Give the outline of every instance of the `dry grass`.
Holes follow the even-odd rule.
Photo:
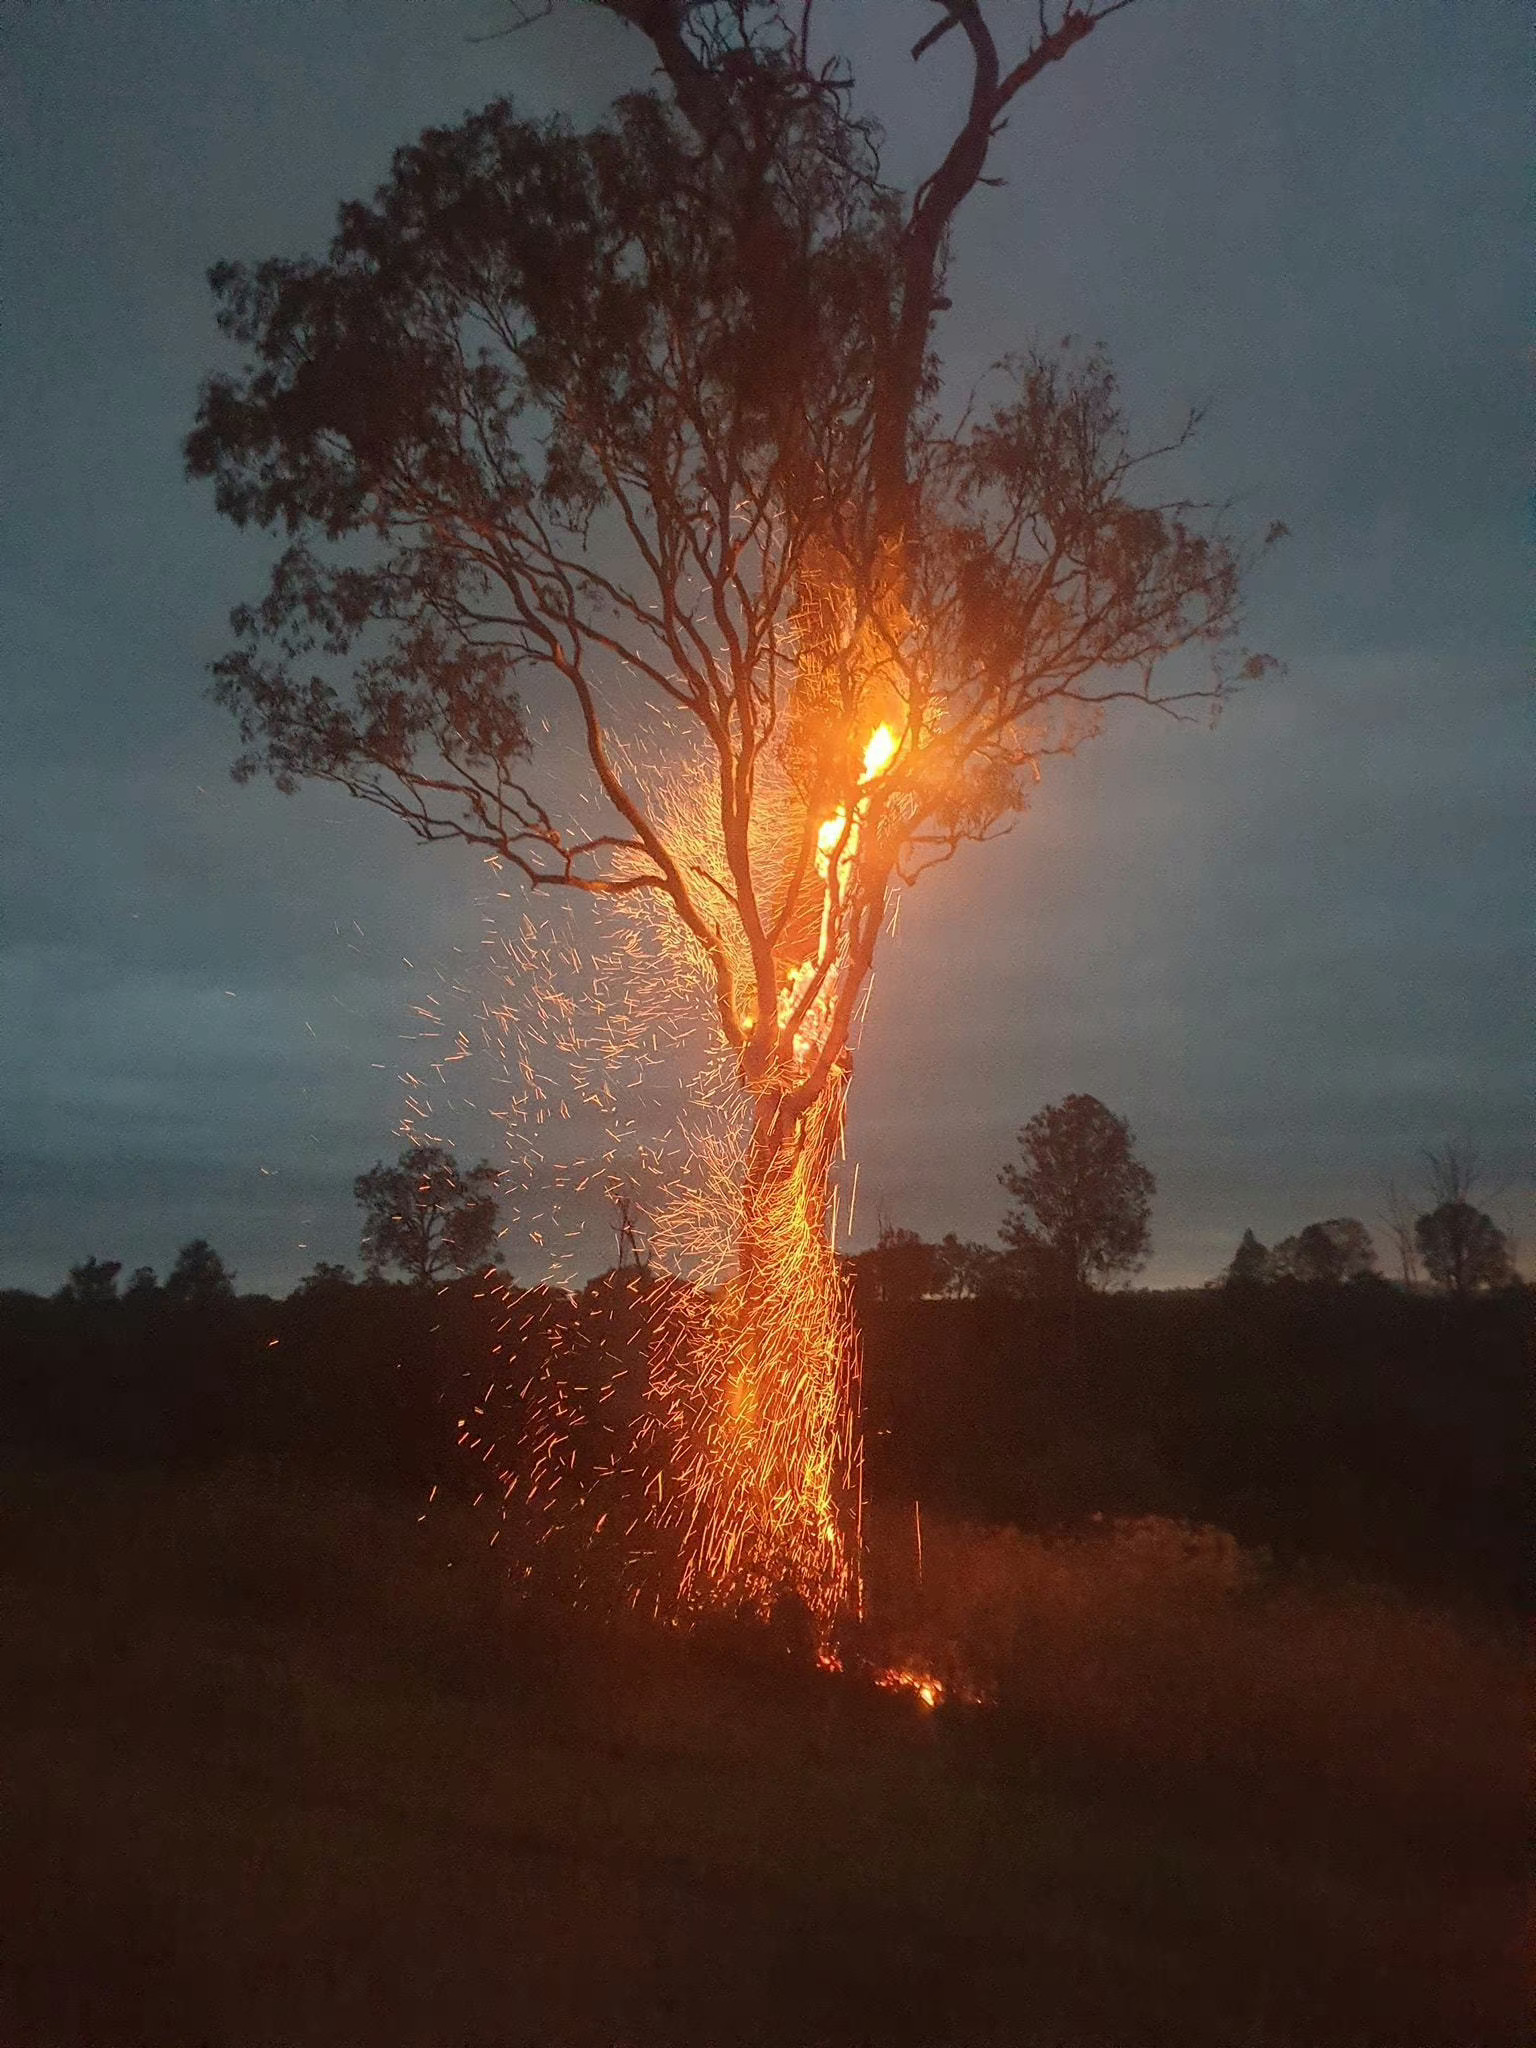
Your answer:
[[[1524,1671],[1515,1631],[1486,1619],[1422,1606],[1383,1587],[1280,1575],[1223,1531],[1155,1517],[1109,1522],[1055,1539],[1018,1531],[929,1523],[919,1584],[908,1524],[886,1515],[874,1527],[872,1605],[888,1615],[895,1647],[985,1685],[1006,1712],[1059,1744],[1149,1767],[1219,1767],[1326,1793],[1333,1784],[1406,1815],[1470,1818],[1491,1830],[1517,1797],[1522,1764]]]
[[[0,1515],[0,1755],[0,2037],[8,2048],[301,2048],[301,2044],[673,2048],[882,2044],[959,2048],[1497,2048],[1520,2037],[1510,1941],[1520,1893],[1510,1791],[1518,1662],[1506,1642],[1379,1595],[1275,1587],[1225,1539],[1151,1523],[1054,1546],[1010,1532],[927,1531],[923,1600],[892,1566],[885,1610],[907,1638],[998,1674],[996,1710],[926,1716],[910,1702],[791,1668],[756,1648],[583,1627],[515,1605],[490,1556],[452,1523],[246,1469],[192,1481],[11,1478]]]

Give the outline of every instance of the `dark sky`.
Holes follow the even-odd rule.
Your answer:
[[[1525,30],[1514,0],[1140,0],[1020,100],[995,162],[1009,179],[964,216],[942,349],[961,384],[1010,346],[1071,331],[1107,344],[1149,434],[1201,401],[1209,420],[1184,482],[1294,536],[1253,579],[1250,636],[1289,670],[1231,704],[1214,732],[1132,715],[1048,779],[1009,840],[971,853],[912,892],[878,976],[854,1094],[861,1218],[989,1237],[1013,1130],[1042,1103],[1084,1089],[1128,1115],[1158,1182],[1151,1283],[1207,1278],[1250,1224],[1269,1241],[1320,1215],[1379,1217],[1387,1176],[1414,1181],[1418,1148],[1464,1134],[1483,1150],[1487,1205],[1532,1245],[1528,796],[1533,756],[1523,674],[1522,431],[1527,360],[1517,279]],[[203,273],[213,259],[320,248],[340,198],[372,191],[397,144],[498,94],[587,117],[639,74],[643,46],[574,5],[524,36],[474,41],[506,17],[493,0],[57,0],[6,16],[0,692],[5,792],[0,818],[0,1284],[52,1287],[84,1253],[165,1266],[184,1238],[208,1235],[250,1286],[285,1286],[317,1258],[356,1259],[352,1175],[396,1144],[414,1004],[474,961],[488,912],[483,868],[334,796],[231,786],[232,730],[201,693],[231,605],[257,584],[262,545],[224,529],[179,462],[200,376],[220,359]],[[919,0],[823,0],[827,28],[854,55],[898,176],[929,166],[955,109],[958,52],[911,67],[904,51],[933,15]],[[534,1252],[513,1240],[508,1262],[532,1278]]]

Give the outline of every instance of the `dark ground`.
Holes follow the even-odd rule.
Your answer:
[[[1518,1654],[1501,1631],[1381,1593],[1254,1587],[1235,1549],[1160,1521],[1058,1543],[933,1531],[935,1601],[983,1629],[1002,1671],[998,1706],[938,1711],[776,1660],[771,1644],[685,1642],[652,1630],[606,1633],[512,1604],[481,1527],[250,1462],[175,1476],[31,1465],[0,1482],[0,2039],[10,2048],[290,2048],[310,2043],[573,2048],[831,2048],[1098,2048],[1500,2048],[1521,2038],[1515,1951],[1520,1909]]]

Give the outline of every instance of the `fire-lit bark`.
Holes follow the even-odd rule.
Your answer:
[[[804,1113],[788,1116],[779,1102],[756,1119],[741,1180],[736,1277],[705,1306],[692,1337],[696,1383],[704,1392],[704,1428],[683,1472],[686,1534],[681,1589],[685,1603],[771,1611],[788,1596],[801,1604],[828,1638],[856,1583],[858,1346],[829,1231],[830,1170],[840,1141],[847,1080],[841,1072]]]

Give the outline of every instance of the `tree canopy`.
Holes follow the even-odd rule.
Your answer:
[[[1174,706],[1220,689],[1238,624],[1237,557],[1197,505],[1147,489],[1107,362],[1087,351],[1018,354],[970,405],[944,404],[931,338],[953,213],[980,177],[997,117],[1014,94],[1116,9],[1067,6],[1011,68],[1002,63],[980,6],[948,10],[972,48],[977,88],[955,147],[910,200],[882,180],[877,130],[852,115],[840,76],[809,71],[802,25],[778,9],[627,3],[611,9],[654,40],[674,95],[633,94],[591,133],[520,116],[505,100],[401,150],[374,201],[348,203],[325,256],[215,266],[220,324],[246,365],[207,383],[186,458],[228,516],[287,536],[264,597],[234,613],[237,643],[214,670],[246,743],[236,773],[330,780],[399,816],[424,839],[456,837],[491,850],[535,885],[664,897],[707,961],[721,1030],[751,1086],[795,1070],[802,1107],[838,1066],[892,882],[1007,824],[1048,754],[1074,746],[1120,698]],[[536,717],[562,697],[574,714],[591,780],[568,800],[528,768]],[[1165,656],[1204,643],[1216,668],[1164,694],[1155,679]],[[656,771],[692,763],[704,813]],[[876,776],[866,749],[880,731],[890,736]]]
[[[1272,1277],[1271,1254],[1249,1227],[1244,1232],[1233,1258],[1223,1277],[1225,1285],[1237,1287],[1250,1287],[1264,1283]]]
[[[391,1266],[419,1284],[430,1285],[487,1263],[496,1241],[498,1171],[485,1161],[462,1171],[451,1154],[437,1145],[414,1145],[403,1151],[393,1165],[379,1162],[355,1180],[354,1193],[363,1210],[362,1249],[367,1271],[376,1278]],[[311,1276],[317,1286],[333,1284],[334,1267]]]
[[[163,1300],[172,1307],[200,1310],[215,1308],[233,1301],[235,1294],[235,1274],[227,1268],[222,1258],[205,1239],[197,1238],[181,1246],[161,1291]]]
[[[904,1304],[947,1291],[950,1276],[944,1248],[925,1242],[917,1231],[883,1222],[876,1245],[859,1256],[856,1262],[859,1283],[872,1301],[887,1305]]]
[[[1078,1291],[1141,1265],[1150,1247],[1150,1202],[1157,1186],[1153,1174],[1134,1155],[1134,1138],[1127,1122],[1090,1094],[1074,1094],[1039,1111],[1019,1132],[1019,1161],[1006,1165],[998,1177],[1014,1201],[999,1234],[1020,1260],[1039,1269],[1039,1280]]]
[[[1415,1223],[1416,1246],[1432,1283],[1453,1294],[1463,1295],[1479,1289],[1508,1285],[1516,1278],[1508,1240],[1490,1216],[1463,1199],[1442,1202]]]
[[[69,1269],[67,1280],[56,1296],[57,1301],[84,1307],[101,1307],[115,1303],[118,1298],[118,1277],[122,1270],[122,1261],[102,1260],[92,1256]]]
[[[1310,1223],[1294,1236],[1281,1240],[1270,1255],[1270,1277],[1316,1284],[1337,1284],[1374,1275],[1378,1270],[1377,1256],[1368,1230],[1358,1219],[1345,1217]]]

